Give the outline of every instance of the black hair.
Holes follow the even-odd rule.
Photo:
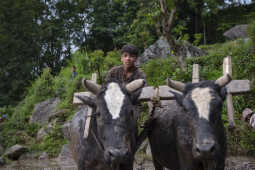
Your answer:
[[[125,51],[126,52],[130,54],[133,55],[135,55],[137,58],[138,56],[138,49],[135,45],[131,44],[127,44],[129,45],[124,45],[121,50],[122,55]]]

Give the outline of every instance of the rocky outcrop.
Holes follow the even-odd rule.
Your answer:
[[[136,64],[139,66],[144,63],[152,59],[166,58],[170,56],[171,54],[171,47],[165,37],[160,37],[160,39],[146,49],[145,50],[143,54],[138,58]],[[197,56],[201,56],[205,55],[205,52],[202,50],[194,46],[190,43],[186,41],[183,41],[180,46],[181,46],[177,54],[180,55],[184,56],[184,58],[188,57],[192,57],[192,56],[196,57]],[[178,43],[177,41],[176,43]]]
[[[167,41],[164,37],[160,37],[160,39],[156,41],[153,45],[149,46],[149,48],[145,49],[145,50],[141,56],[137,59],[137,65],[140,65],[147,62],[149,60],[157,58],[166,58],[170,55],[171,49]]]
[[[24,146],[22,146],[17,144],[7,149],[4,155],[5,157],[6,155],[9,159],[14,160],[18,160],[19,157],[23,154],[29,150]]]
[[[40,103],[36,105],[33,112],[31,117],[30,118],[30,123],[37,123],[42,125],[43,124],[47,123],[51,117],[52,117],[57,113],[56,110],[57,105],[60,103],[60,99],[58,98],[54,98],[47,100]]]
[[[229,39],[232,40],[240,38],[246,38],[248,37],[247,30],[247,26],[249,25],[237,25],[233,27],[225,32],[223,35]]]

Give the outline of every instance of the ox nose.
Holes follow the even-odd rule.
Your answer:
[[[106,149],[105,154],[105,158],[106,162],[110,164],[113,163],[120,163],[125,162],[128,158],[129,154],[128,149],[119,149],[109,148],[111,149]]]
[[[196,144],[195,152],[195,156],[200,157],[208,158],[212,157],[215,153],[216,148],[215,147],[215,142],[213,141],[205,141],[205,142],[198,144]]]

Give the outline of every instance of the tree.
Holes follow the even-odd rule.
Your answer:
[[[79,1],[68,1],[64,0],[59,1],[43,0],[45,1],[29,0],[8,0],[6,1],[0,1],[0,19],[1,23],[0,28],[0,54],[1,58],[0,67],[0,105],[5,105],[12,104],[22,98],[26,90],[25,89],[30,83],[34,79],[41,74],[43,69],[47,67],[51,68],[52,74],[56,75],[60,70],[61,68],[71,56],[71,50],[73,45],[80,46],[84,40],[83,32],[84,30],[84,12],[87,7],[85,0]]]

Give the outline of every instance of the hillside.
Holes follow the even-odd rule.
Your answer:
[[[63,145],[70,142],[65,136],[63,130],[63,125],[71,119],[77,109],[72,103],[73,93],[86,90],[80,84],[81,78],[86,77],[90,79],[92,72],[100,71],[100,76],[98,82],[102,81],[109,68],[120,63],[119,59],[120,51],[110,51],[105,58],[102,51],[96,51],[88,54],[84,52],[77,51],[73,56],[66,67],[62,67],[61,71],[58,75],[53,76],[50,69],[45,69],[42,75],[33,82],[31,87],[27,89],[27,93],[23,100],[18,105],[7,110],[7,120],[0,123],[0,144],[3,146],[4,150],[16,144],[26,146],[28,153],[35,155],[39,157],[42,152],[46,152],[50,157],[56,157],[60,152]],[[252,83],[252,91],[248,94],[233,97],[235,112],[235,119],[237,126],[233,133],[227,130],[228,144],[228,155],[242,155],[255,156],[255,136],[254,129],[250,128],[247,124],[241,121],[241,117],[242,111],[246,108],[255,109],[255,100],[254,102],[255,91],[253,86],[255,77],[255,57],[252,53],[252,41],[241,39],[224,43],[205,46],[199,46],[208,53],[206,56],[186,59],[187,64],[184,72],[179,68],[175,59],[171,55],[166,59],[154,59],[143,65],[142,68],[147,76],[148,84],[154,86],[163,85],[167,77],[184,82],[190,82],[192,74],[192,64],[196,63],[200,65],[200,76],[202,80],[214,80],[222,75],[222,66],[223,58],[228,55],[232,56],[233,68],[233,79],[249,79]],[[47,121],[39,124],[36,121],[31,123],[31,116],[37,104],[41,102],[45,101],[56,98],[60,100],[54,109],[54,113],[60,113],[49,117]],[[72,71],[71,66],[76,65],[78,75],[72,80]],[[226,128],[228,124],[225,105],[224,107],[224,114],[222,115]],[[44,136],[38,140],[38,132],[42,129],[46,130]],[[142,122],[146,119],[145,109],[139,121]]]

